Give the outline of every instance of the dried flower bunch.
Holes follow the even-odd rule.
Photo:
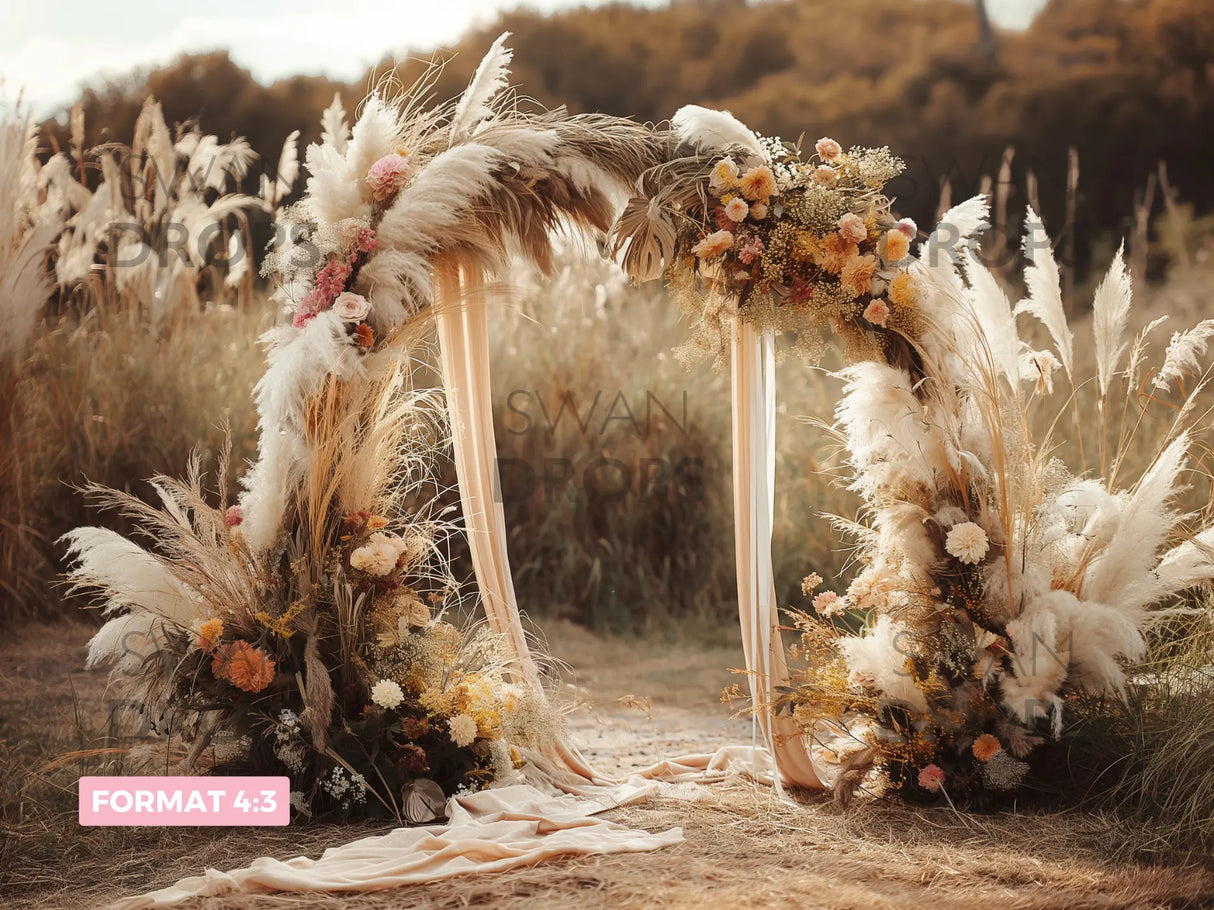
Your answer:
[[[1211,373],[1199,364],[1201,328],[1175,334],[1152,385],[1165,389],[1170,378],[1196,378],[1178,404],[1146,393],[1147,327],[1131,344],[1126,337],[1132,286],[1120,252],[1094,298],[1096,376],[1076,376],[1074,337],[1064,314],[1057,266],[1035,213],[1026,218],[1026,298],[1014,306],[966,240],[955,250],[949,240],[970,237],[985,224],[986,202],[978,198],[951,210],[907,271],[920,289],[921,330],[898,359],[859,361],[841,372],[845,385],[833,429],[846,454],[843,477],[864,502],[860,521],[831,515],[837,529],[854,540],[861,570],[844,593],[826,590],[815,573],[804,582],[814,608],[794,615],[802,639],[792,650],[805,664],[782,707],[797,716],[824,770],[844,800],[859,788],[916,798],[994,802],[1035,783],[1065,784],[1066,764],[1042,747],[1062,734],[1068,700],[1084,695],[1122,697],[1128,684],[1127,667],[1146,654],[1144,634],[1152,623],[1185,607],[1176,600],[1185,590],[1214,580],[1214,529],[1208,514],[1187,514],[1179,505],[1191,452],[1203,436],[1196,402]],[[1097,393],[1099,464],[1070,466],[1055,456],[1058,432],[1086,381]],[[1034,350],[1018,330],[1019,314],[1033,315],[1045,328],[1053,349]],[[1133,476],[1129,452],[1149,450],[1140,474]]]
[[[727,114],[691,106],[679,110],[671,124],[680,144],[679,156],[647,173],[616,227],[615,244],[625,269],[637,280],[653,279],[665,272],[674,299],[695,322],[695,334],[683,355],[709,354],[724,362],[734,317],[775,329],[798,331],[804,350],[815,351],[824,332],[849,334],[853,348],[879,352],[884,330],[913,334],[917,320],[917,290],[906,268],[917,228],[909,219],[894,221],[884,188],[905,166],[885,148],[844,150],[834,139],[821,138],[807,157],[799,147],[776,138],[759,138]]]
[[[1131,284],[1120,253],[1095,296],[1094,325],[1100,463],[1068,465],[1053,455],[1065,411],[1080,408],[1073,339],[1062,303],[1058,268],[1035,213],[1028,212],[1026,298],[1015,306],[976,254],[975,236],[986,226],[987,202],[979,197],[954,208],[913,257],[914,224],[895,220],[881,189],[902,167],[887,149],[844,151],[836,141],[822,138],[808,161],[776,140],[762,140],[726,113],[684,107],[671,122],[680,147],[674,158],[644,174],[614,236],[625,269],[638,281],[663,276],[674,297],[700,321],[693,348],[727,358],[735,320],[750,320],[765,329],[834,333],[849,357],[833,432],[846,454],[842,477],[864,504],[859,520],[829,515],[838,531],[853,539],[860,571],[845,592],[826,590],[815,572],[803,584],[813,610],[792,613],[801,638],[791,650],[804,666],[777,704],[754,708],[794,713],[823,777],[845,801],[860,788],[923,799],[991,799],[1021,788],[1064,721],[1065,700],[1081,693],[1120,697],[1127,686],[1126,667],[1145,653],[1144,631],[1175,609],[1178,594],[1214,579],[1214,524],[1177,507],[1191,450],[1199,443],[1197,397],[1211,375],[1198,364],[1212,333],[1210,321],[1174,336],[1142,408],[1135,408],[1152,324],[1131,344],[1127,339]],[[1195,373],[1173,418],[1160,427],[1145,405]],[[1053,348],[1034,349],[1018,331],[1021,313],[1039,320]],[[1140,476],[1129,477],[1134,447],[1152,449]],[[1057,775],[1061,765],[1044,757],[1036,769]],[[1034,414],[1053,406],[1044,435]]]
[[[115,665],[114,684],[164,730],[192,740],[190,767],[211,741],[225,741],[229,767],[291,775],[294,807],[303,814],[386,814],[404,821],[428,821],[442,812],[446,796],[508,774],[525,749],[544,749],[559,736],[559,720],[531,679],[512,666],[500,641],[480,627],[458,628],[447,621],[459,590],[441,556],[449,529],[433,495],[432,463],[446,445],[440,400],[411,388],[409,367],[426,330],[436,267],[500,276],[515,253],[543,269],[550,265],[550,232],[559,226],[606,231],[615,199],[664,153],[661,139],[635,124],[606,117],[521,113],[503,91],[511,54],[502,37],[494,44],[459,101],[430,106],[437,66],[397,98],[371,95],[351,129],[338,102],[324,113],[322,142],[306,149],[307,190],[300,202],[277,212],[283,244],[266,261],[292,322],[268,333],[269,366],[257,388],[261,443],[238,504],[209,504],[197,465],[185,483],[156,478],[159,509],[123,493],[95,488],[94,495],[126,512],[151,540],[146,548],[103,528],[80,528],[68,535],[74,585],[97,591],[110,618],[90,645],[89,663]]]

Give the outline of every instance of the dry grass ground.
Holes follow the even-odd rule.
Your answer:
[[[1082,814],[975,816],[881,804],[864,805],[844,815],[819,797],[783,804],[769,791],[738,783],[705,790],[695,801],[660,800],[610,813],[624,824],[651,829],[683,826],[686,844],[652,854],[577,858],[496,876],[469,876],[427,886],[368,894],[242,896],[193,900],[187,910],[230,908],[502,908],[698,908],[708,899],[723,907],[873,908],[1178,908],[1214,904],[1214,872],[1197,862],[1144,865],[1132,860],[1133,833],[1115,818]],[[114,773],[118,754],[87,751],[106,748],[102,674],[79,672],[89,627],[80,625],[28,627],[0,645],[0,757],[6,823],[0,905],[13,908],[85,908],[168,884],[205,867],[232,868],[259,856],[317,855],[324,847],[373,832],[373,827],[309,826],[285,829],[82,829],[76,824],[73,782],[81,773]],[[578,699],[590,705],[570,722],[589,756],[603,766],[624,770],[659,755],[706,748],[749,738],[749,724],[731,717],[717,696],[731,678],[726,668],[740,663],[740,649],[726,637],[693,645],[598,639],[572,625],[556,624],[548,630],[552,651],[574,665]],[[649,710],[636,705],[648,696]]]

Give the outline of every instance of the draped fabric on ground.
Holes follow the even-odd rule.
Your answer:
[[[755,712],[755,723],[774,759],[777,786],[782,782],[794,786],[819,789],[823,787],[811,763],[802,738],[791,715],[773,713],[775,687],[787,684],[788,676],[783,645],[780,638],[771,549],[775,461],[775,376],[774,339],[771,331],[758,332],[753,326],[739,319],[734,321],[731,358],[731,377],[733,432],[733,478],[736,560],[740,620],[749,681]]]
[[[299,857],[285,861],[262,857],[244,868],[225,873],[212,869],[162,890],[116,902],[110,910],[137,910],[172,906],[193,897],[243,893],[380,890],[441,880],[462,874],[505,871],[564,855],[649,851],[683,842],[681,828],[653,834],[594,817],[603,810],[651,796],[658,785],[650,783],[621,789],[620,802],[550,794],[524,783],[453,798],[448,805],[449,822],[443,825],[399,829],[326,850],[318,860]]]

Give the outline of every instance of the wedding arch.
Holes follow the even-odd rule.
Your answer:
[[[662,130],[603,115],[522,114],[504,91],[511,54],[501,36],[457,102],[428,107],[433,71],[397,97],[371,95],[351,129],[339,105],[325,112],[323,141],[307,150],[307,193],[280,216],[286,244],[265,263],[294,319],[268,336],[268,369],[256,389],[261,443],[238,504],[209,505],[197,464],[185,481],[156,478],[159,509],[119,492],[92,490],[139,522],[152,541],[146,548],[101,527],[71,532],[72,583],[99,591],[110,618],[90,644],[89,663],[114,665],[113,682],[194,744],[181,767],[191,769],[216,734],[234,746],[228,769],[285,770],[297,814],[376,814],[429,828],[406,828],[329,851],[321,860],[258,861],[247,869],[203,875],[123,905],[156,906],[231,889],[372,889],[537,861],[559,853],[647,850],[679,841],[678,830],[651,835],[590,817],[605,808],[658,791],[662,780],[708,780],[733,768],[781,788],[900,791],[909,798],[1014,791],[1029,770],[1036,746],[1058,725],[1068,685],[1116,694],[1125,684],[1121,661],[1141,654],[1149,608],[1214,575],[1214,528],[1175,537],[1183,515],[1173,504],[1194,436],[1182,409],[1141,478],[1125,486],[1086,478],[1049,458],[1048,438],[1034,442],[1028,405],[1053,393],[1058,369],[1075,387],[1073,347],[1052,255],[1030,223],[1028,297],[1016,307],[968,247],[987,214],[981,198],[954,208],[913,257],[914,223],[895,220],[883,188],[902,166],[887,149],[848,149],[823,138],[811,152],[759,137],[726,113],[687,106]],[[549,267],[553,232],[564,227],[608,235],[624,269],[638,281],[662,278],[695,327],[689,347],[727,364],[731,374],[738,603],[756,733],[752,746],[663,760],[622,783],[595,772],[561,731],[519,616],[497,487],[486,316],[512,259]],[[851,361],[837,415],[849,479],[866,506],[861,520],[835,519],[857,541],[864,569],[843,595],[806,580],[816,611],[795,619],[809,666],[789,676],[772,571],[776,340],[788,331],[804,349],[841,343]],[[448,525],[418,494],[445,434],[427,394],[409,384],[409,356],[435,325],[463,519],[487,629],[460,630],[442,619],[457,589],[439,554]],[[1119,255],[1095,299],[1100,427],[1118,378],[1139,382],[1146,333],[1128,345],[1129,279]],[[1177,336],[1153,382],[1160,391],[1195,366],[1205,334]],[[1054,350],[1032,348],[1017,332],[1019,311],[1043,323]],[[869,617],[859,634],[832,621],[846,609]],[[1030,664],[1039,645],[1064,659]]]

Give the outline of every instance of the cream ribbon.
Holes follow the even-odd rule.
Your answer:
[[[776,686],[787,685],[788,677],[784,647],[780,636],[771,548],[774,502],[775,448],[775,372],[774,337],[771,329],[758,333],[752,325],[737,318],[733,322],[731,372],[733,448],[733,482],[738,603],[746,663],[754,709],[754,737],[757,741],[760,732],[774,759],[776,783],[822,790],[797,724],[789,714],[774,714]]]

